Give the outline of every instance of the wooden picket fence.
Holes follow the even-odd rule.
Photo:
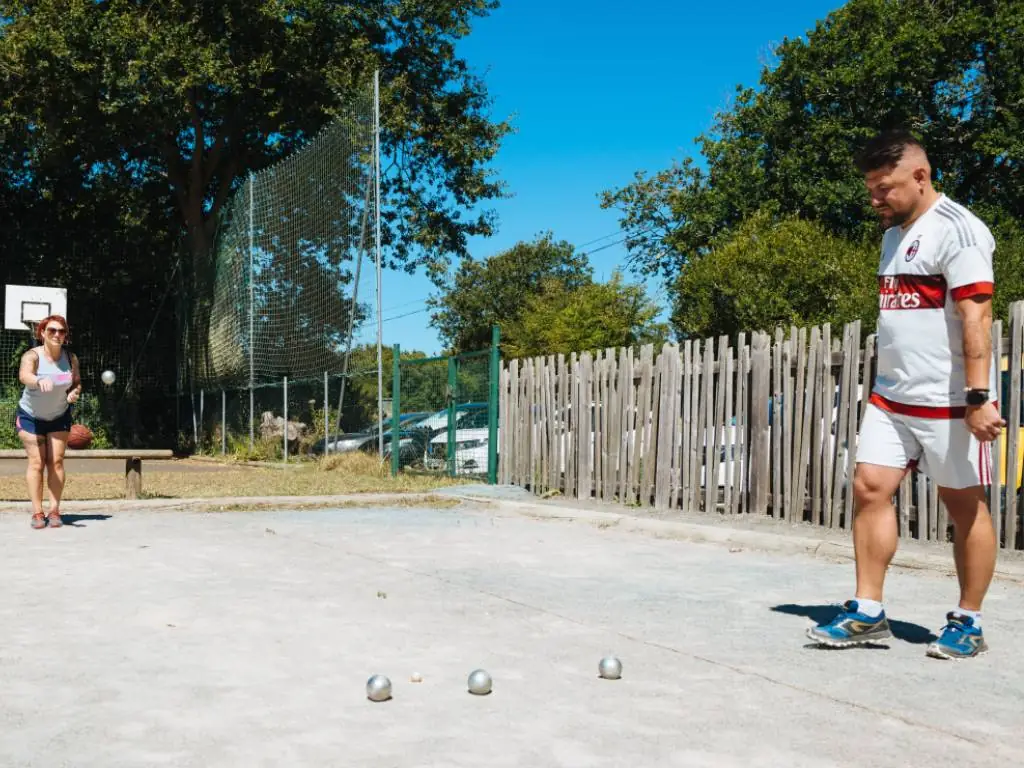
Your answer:
[[[539,495],[555,492],[578,498],[692,512],[766,515],[794,522],[845,530],[851,525],[853,497],[850,489],[858,430],[874,376],[875,336],[862,340],[860,321],[847,325],[835,339],[829,326],[764,333],[740,334],[734,347],[726,337],[666,345],[657,353],[652,346],[513,360],[502,363],[499,423],[499,482],[520,485]],[[1008,472],[1009,484],[1003,482],[1003,466],[1019,467],[1022,453],[1021,387],[1024,301],[1013,305],[1006,339],[1001,321],[993,326],[993,347],[1007,373],[1008,426],[993,448],[992,513],[1004,549],[1024,548],[1024,509],[1018,473]],[[922,473],[908,473],[895,500],[901,536],[933,541],[950,541],[950,520],[934,486]]]

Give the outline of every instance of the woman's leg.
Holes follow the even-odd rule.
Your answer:
[[[40,527],[37,523],[44,520],[42,502],[43,474],[47,456],[47,448],[46,437],[33,434],[24,430],[19,430],[18,434],[24,446],[28,459],[26,478],[33,515],[33,526]]]
[[[46,458],[47,470],[47,479],[50,499],[49,520],[51,527],[62,525],[60,514],[60,504],[65,481],[64,458],[69,432],[50,432],[46,437],[47,443],[47,454]]]

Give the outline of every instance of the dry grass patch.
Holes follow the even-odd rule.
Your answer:
[[[395,498],[383,500],[377,499],[303,503],[289,502],[285,504],[277,504],[270,502],[248,503],[211,503],[189,508],[194,511],[214,513],[218,512],[271,511],[286,509],[293,511],[312,511],[326,509],[347,509],[354,508],[363,509],[371,507],[388,507],[446,509],[459,506],[462,502],[458,499],[432,495],[412,495],[402,498]]]
[[[317,463],[318,470],[324,472],[338,472],[369,477],[387,478],[390,474],[390,464],[383,462],[374,456],[362,451],[353,451],[341,454],[329,454],[321,458]]]
[[[245,496],[296,496],[337,495],[355,493],[421,493],[460,484],[460,481],[441,476],[402,474],[395,478],[390,477],[387,467],[371,456],[359,452],[329,456],[318,462],[303,463],[287,471],[264,467],[235,467],[228,463],[219,471],[191,472],[161,466],[161,461],[143,462],[143,497],[176,499]],[[124,472],[89,474],[69,472],[64,495],[65,500],[124,499]],[[24,475],[0,476],[0,500],[25,501],[27,497]]]

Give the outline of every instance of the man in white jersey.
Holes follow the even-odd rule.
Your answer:
[[[889,131],[870,140],[857,159],[874,209],[885,227],[879,272],[880,310],[877,333],[877,374],[860,430],[853,487],[855,506],[853,533],[856,561],[856,593],[834,620],[808,630],[809,637],[824,646],[843,647],[873,643],[892,636],[882,603],[885,574],[897,548],[898,526],[892,499],[907,471],[916,466],[936,483],[954,526],[954,557],[960,584],[959,604],[947,614],[944,630],[928,648],[928,656],[945,659],[973,657],[988,650],[981,627],[981,606],[994,572],[997,544],[985,490],[992,483],[990,445],[1004,426],[991,388],[998,382],[991,342],[994,239],[986,226],[968,210],[934,189],[930,164],[923,146],[907,131]]]

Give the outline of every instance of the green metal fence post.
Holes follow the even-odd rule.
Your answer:
[[[391,441],[391,468],[392,476],[397,476],[400,468],[400,411],[401,405],[400,401],[401,385],[400,350],[400,344],[394,344],[393,350],[392,422],[391,427],[392,434]]]
[[[447,388],[448,414],[446,459],[449,475],[455,477],[457,468],[455,452],[456,436],[456,397],[457,375],[457,356],[450,356],[448,360],[448,384]]]
[[[500,355],[499,349],[500,341],[500,328],[495,324],[492,328],[492,340],[490,352],[489,371],[488,422],[488,484],[497,484],[497,476],[499,411]]]

